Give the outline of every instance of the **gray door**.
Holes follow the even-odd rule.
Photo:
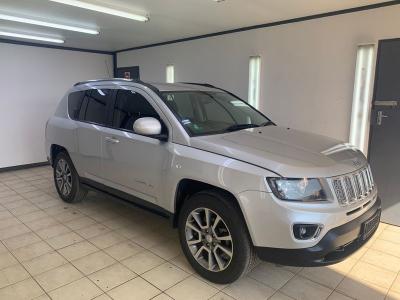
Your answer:
[[[116,94],[112,124],[112,128],[105,128],[102,133],[103,153],[102,168],[104,177],[107,185],[124,192],[128,193],[146,201],[157,204],[163,192],[164,181],[168,180],[166,173],[169,167],[171,155],[168,149],[168,143],[159,140],[155,138],[135,134],[133,130],[133,125],[136,120],[141,117],[153,117],[161,120],[159,114],[150,103],[151,99],[148,96],[136,89],[131,90],[118,90]]]
[[[382,216],[382,221],[392,224],[400,226],[400,39],[381,41],[379,46],[377,67],[376,72],[374,97],[373,108],[371,118],[371,132],[369,158],[375,181],[377,183],[383,207]]]

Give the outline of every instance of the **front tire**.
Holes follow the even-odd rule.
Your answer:
[[[54,161],[53,173],[56,189],[59,195],[62,200],[68,203],[74,203],[79,202],[83,200],[87,193],[87,189],[83,187],[80,182],[78,174],[69,156],[66,152],[59,152]]]
[[[228,195],[215,191],[203,191],[193,195],[184,202],[179,217],[179,234],[181,246],[186,257],[193,268],[203,277],[212,282],[222,284],[230,283],[238,279],[250,271],[255,260],[254,250],[243,218],[239,210]]]

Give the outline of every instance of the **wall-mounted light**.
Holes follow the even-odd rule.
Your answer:
[[[77,0],[48,0],[50,1],[77,7],[84,9],[112,15],[124,18],[132,19],[133,20],[145,22],[149,20],[149,17],[147,16],[140,15],[123,11],[107,7],[89,3]]]
[[[354,88],[353,95],[353,101],[351,119],[349,143],[355,146],[366,154],[367,154],[368,148],[369,119],[371,102],[370,102],[372,87],[374,52],[375,44],[358,45],[357,54]]]
[[[175,81],[174,69],[174,65],[170,64],[171,65],[167,65],[166,70],[166,82],[169,83],[174,83]]]
[[[249,60],[249,75],[248,96],[248,100],[249,104],[257,108],[259,108],[260,91],[260,87],[261,57],[259,56],[251,56]]]
[[[4,36],[17,38],[33,40],[48,42],[55,43],[64,43],[64,40],[61,39],[49,38],[39,36],[23,34],[14,33],[10,32],[0,31],[0,36]]]
[[[65,30],[83,33],[95,35],[99,34],[99,31],[90,29],[72,26],[54,23],[37,20],[31,19],[30,18],[18,17],[4,14],[0,14],[0,20],[3,20],[16,22],[34,25],[47,27]]]

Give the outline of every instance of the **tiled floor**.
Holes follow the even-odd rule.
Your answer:
[[[362,249],[342,263],[328,267],[314,268],[294,268],[261,263],[246,277],[230,285],[216,285],[205,281],[197,276],[188,265],[179,247],[176,231],[171,229],[167,220],[139,209],[128,207],[101,194],[91,192],[83,203],[72,205],[63,203],[56,194],[53,186],[51,169],[47,167],[37,168],[0,174],[0,299],[66,299],[70,300],[89,299],[214,299],[247,299],[251,300],[264,299],[344,299],[400,299],[400,228],[381,224],[375,237]]]

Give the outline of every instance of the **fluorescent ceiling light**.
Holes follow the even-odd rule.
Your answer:
[[[149,20],[150,19],[146,16],[130,13],[123,11],[110,8],[98,5],[85,2],[77,0],[48,0],[50,1],[59,3],[73,6],[85,9],[103,13],[130,19],[144,22]]]
[[[17,17],[9,15],[0,14],[0,19],[3,20],[11,21],[35,25],[48,27],[78,32],[96,35],[100,33],[96,30],[87,29],[78,27],[59,24],[41,21],[27,18],[19,17]]]
[[[54,43],[64,43],[64,40],[59,39],[49,38],[31,35],[22,34],[0,31],[0,36],[14,37],[17,38],[34,40],[41,41],[49,42]]]

